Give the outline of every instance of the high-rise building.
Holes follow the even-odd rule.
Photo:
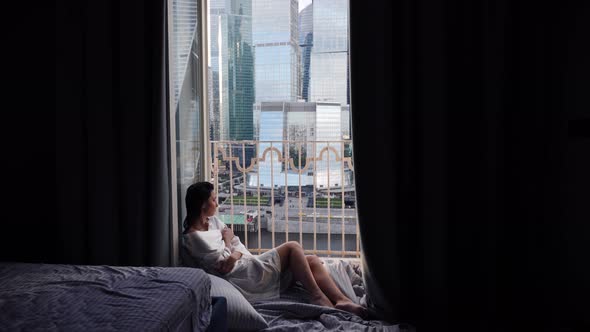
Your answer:
[[[298,98],[299,75],[298,68],[299,55],[298,36],[298,0],[253,0],[252,32],[255,51],[255,102],[295,102]],[[284,114],[282,109],[276,112],[267,110],[254,116],[260,122],[257,133],[261,141],[270,140],[283,140],[284,120],[278,118]],[[278,174],[281,168],[275,152],[272,160],[268,159],[260,162],[259,167],[261,173],[273,173],[278,165]],[[272,145],[262,141],[259,146],[261,152]],[[283,144],[275,144],[274,148],[283,153]],[[270,187],[270,183],[264,185]],[[258,157],[262,157],[259,152]]]
[[[262,189],[279,188],[285,186],[297,186],[301,180],[301,186],[313,186],[315,177],[315,184],[318,189],[332,188],[351,185],[352,178],[349,171],[343,167],[342,162],[337,161],[337,157],[342,157],[342,136],[346,131],[341,124],[347,122],[341,118],[348,113],[348,107],[341,107],[339,103],[272,102],[263,102],[255,104],[256,116],[259,121],[259,140],[273,143],[260,143],[259,157],[265,157],[264,161],[260,163],[259,171],[251,173],[248,179],[248,187],[257,187],[259,182]],[[300,175],[289,168],[285,171],[284,163],[280,162],[281,157],[293,158],[297,168],[301,159],[301,165],[305,167],[306,159],[315,155],[322,159],[312,164],[307,173]],[[263,156],[264,149],[273,148],[268,152]]]
[[[311,52],[313,45],[313,5],[311,4],[303,9],[299,14],[299,32],[300,62],[300,90],[301,98],[305,101],[309,101],[310,64]]]
[[[351,139],[351,120],[350,107],[350,105],[342,106],[341,124],[342,136],[341,138],[344,140],[348,140]]]
[[[332,103],[316,102],[316,121],[315,140],[317,141],[315,149],[315,156],[320,159],[314,163],[314,172],[316,176],[316,186],[319,188],[338,187],[342,184],[341,175],[342,173],[341,168],[342,162],[336,161],[337,156],[342,156],[342,146],[340,142],[342,133],[341,120],[342,111],[339,103]]]
[[[298,81],[299,77],[298,68],[299,51],[298,40],[298,0],[252,0],[252,39],[255,50],[255,102],[280,101],[296,101],[298,97]]]
[[[212,69],[211,78],[213,82],[212,92],[213,106],[209,113],[217,113],[220,115],[212,114],[211,118],[218,119],[219,140],[253,140],[253,125],[252,106],[254,102],[254,56],[252,44],[252,0],[210,0],[210,28],[209,32],[210,44],[210,65]]]
[[[348,73],[348,0],[314,0],[312,4],[313,8],[313,45],[311,53],[310,67],[311,75],[308,100],[315,102],[337,102],[343,105],[349,104]]]
[[[217,101],[214,97],[214,82],[212,78],[214,73],[212,67],[208,65],[208,77],[210,78],[207,83],[208,91],[208,95],[209,123],[209,136],[210,140],[216,141],[220,139],[219,134],[219,124],[220,126],[219,117],[220,116],[219,109],[219,105]],[[217,97],[218,100],[218,94]]]
[[[222,61],[223,68],[221,69],[224,75],[227,74],[227,85],[229,128],[229,140],[252,140],[254,135],[253,128],[253,117],[252,106],[254,102],[254,56],[252,44],[252,0],[227,0],[226,4],[227,22],[227,32],[224,36],[222,50],[227,52],[222,53],[222,60],[225,54],[227,61]]]
[[[227,109],[223,112],[221,107],[227,107],[227,90],[223,93],[223,89],[227,89],[227,81],[225,85],[220,79],[220,68],[222,68],[222,52],[221,41],[223,40],[222,34],[227,32],[227,18],[225,14],[225,0],[209,0],[209,11],[210,15],[209,20],[209,65],[210,69],[209,81],[211,85],[209,92],[210,107],[209,111],[210,131],[210,139],[216,141],[228,138],[228,134],[229,120],[227,114]]]
[[[254,136],[253,115],[252,105],[254,104],[255,93],[254,78],[254,51],[252,41],[252,0],[210,0],[209,15],[209,27],[211,79],[212,83],[211,93],[212,105],[210,109],[210,127],[212,131],[210,136],[211,140],[235,141],[252,140]],[[248,149],[244,155],[239,147],[235,146],[230,151],[234,156],[238,156],[242,165],[245,159],[247,166],[254,155],[253,149]]]
[[[260,186],[263,188],[269,188],[278,187],[286,181],[280,180],[282,167],[280,160],[284,155],[283,143],[285,130],[285,102],[264,102],[255,104],[258,113],[260,142],[258,156],[264,159],[259,162],[258,172],[254,176],[260,176]],[[255,177],[250,179],[251,183],[259,180]]]

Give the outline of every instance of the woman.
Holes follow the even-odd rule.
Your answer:
[[[280,291],[288,287],[292,278],[301,282],[310,293],[310,303],[335,308],[347,311],[366,318],[367,310],[363,307],[354,303],[342,293],[330,276],[322,261],[315,255],[306,256],[300,244],[294,241],[287,242],[259,256],[252,255],[234,234],[232,230],[222,223],[215,215],[217,207],[217,196],[211,183],[206,182],[192,184],[187,190],[186,199],[187,216],[184,221],[183,244],[183,259],[187,265],[202,268],[207,272],[221,276],[230,282],[250,301],[278,298]]]

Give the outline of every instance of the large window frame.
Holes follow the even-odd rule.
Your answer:
[[[219,179],[211,172],[218,169],[218,160],[213,156],[214,144],[229,143],[221,140],[211,141],[209,117],[210,113],[210,101],[215,95],[209,96],[209,79],[209,60],[210,54],[209,35],[210,25],[209,18],[210,12],[208,0],[168,0],[168,22],[169,80],[169,91],[170,155],[171,201],[172,223],[171,227],[172,265],[179,266],[182,223],[185,215],[184,196],[188,184],[200,181],[210,181],[214,183]],[[333,181],[328,180],[327,188],[318,183],[318,190],[327,190],[327,249],[316,248],[316,199],[314,194],[313,215],[313,249],[309,249],[310,253],[324,252],[330,255],[352,255],[358,258],[360,254],[358,219],[356,225],[356,250],[346,250],[345,240],[348,236],[345,225],[345,199],[344,178]],[[340,207],[341,211],[340,222],[342,245],[341,251],[331,249],[331,205],[331,195],[330,182],[340,183],[342,187]],[[332,142],[333,146],[328,146],[338,157],[343,167],[341,175],[345,174],[344,165],[347,158],[349,170],[353,171],[351,156],[344,156],[345,145],[352,142],[339,140]],[[329,169],[330,161],[321,162],[321,156],[313,159],[314,168],[321,167],[325,162]],[[180,28],[184,23],[175,24],[176,14],[180,22],[189,19],[191,28],[185,29]],[[187,33],[192,31],[191,39],[198,44],[191,44],[187,54]],[[274,212],[272,212],[272,245],[275,246]],[[285,236],[288,241],[290,231],[288,225],[289,214],[286,210],[285,217],[287,230]],[[183,120],[187,114],[194,115],[189,122],[195,123],[190,127]],[[195,96],[192,104],[185,103],[185,95]],[[186,60],[187,68],[177,68],[177,60],[181,62]],[[325,103],[321,98],[313,102],[319,107]],[[191,10],[186,11],[186,8],[196,8],[196,22]],[[260,228],[258,238],[258,252],[264,249],[260,245]],[[349,62],[350,50],[347,50],[346,66]],[[185,87],[189,87],[194,94],[184,92]],[[348,107],[349,99],[339,103]],[[232,202],[230,219],[234,219]],[[197,134],[189,137],[180,132]],[[243,145],[246,140],[233,143]],[[323,145],[319,143],[318,150],[322,150]],[[303,243],[300,229],[299,240]],[[235,157],[230,152],[229,160]],[[242,154],[242,159],[249,160],[246,156]],[[176,56],[183,53],[186,58]],[[187,177],[185,168],[190,169]],[[302,218],[300,216],[299,221],[301,229]],[[259,211],[259,224],[262,216]],[[181,46],[175,49],[175,43]],[[183,113],[185,105],[188,111]],[[274,211],[274,199],[271,207]],[[300,188],[299,197],[303,196]],[[312,174],[317,178],[315,170]],[[350,139],[350,133],[345,139]],[[189,159],[195,163],[186,162]],[[243,209],[246,209],[245,199]],[[249,244],[246,236],[245,243]],[[350,9],[348,4],[347,15]],[[288,176],[285,175],[285,184]],[[194,110],[196,114],[189,113]],[[231,175],[232,165],[229,169]],[[196,24],[193,30],[192,24]]]
[[[200,157],[205,159],[198,164],[199,168],[195,173],[192,182],[209,180],[205,177],[211,173],[208,158],[210,152],[208,108],[209,99],[207,86],[208,82],[208,10],[208,0],[197,0],[198,7],[197,20],[197,28],[199,32],[200,44],[197,56],[200,61],[200,71],[197,75],[197,95],[200,96],[198,117],[200,126],[198,148],[201,152]],[[179,167],[184,167],[177,162],[181,152],[177,148],[179,130],[177,120],[177,110],[175,97],[174,84],[169,84],[169,143],[170,152],[169,156],[171,187],[171,212],[172,216],[171,235],[172,256],[171,261],[173,266],[180,266],[180,242],[184,212],[184,193],[179,192]],[[173,50],[173,39],[175,17],[173,10],[174,0],[167,0],[168,32],[168,42],[167,46],[169,55],[168,82],[172,82],[176,63]]]

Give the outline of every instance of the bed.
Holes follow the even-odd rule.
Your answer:
[[[408,324],[393,324],[371,317],[366,320],[346,311],[313,305],[309,303],[309,295],[300,283],[295,283],[282,294],[280,299],[272,301],[254,302],[253,307],[268,322],[268,327],[261,331],[267,332],[274,331],[371,331],[412,332],[416,329]],[[354,302],[370,308],[364,288],[361,267],[359,261],[325,258],[321,259],[341,291]]]
[[[393,324],[375,318],[363,319],[346,311],[309,304],[309,293],[297,282],[282,293],[279,299],[254,302],[249,303],[229,282],[210,274],[212,284],[211,295],[222,296],[227,299],[228,325],[230,331],[261,331],[265,332],[276,331],[374,331],[411,332],[416,330],[413,326],[406,324]],[[364,289],[361,269],[359,264],[352,261],[322,258],[332,277],[343,292],[356,303],[369,307]]]
[[[218,330],[225,329],[225,299],[212,299],[210,293],[211,284],[207,274],[200,269],[181,267],[123,267],[14,263],[0,263],[0,330],[5,331],[22,330],[99,331],[206,331],[210,324]],[[212,322],[210,317],[217,317]]]

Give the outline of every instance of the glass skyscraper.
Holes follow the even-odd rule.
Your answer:
[[[209,17],[210,62],[211,72],[210,80],[212,81],[211,93],[212,105],[209,111],[210,117],[210,127],[212,131],[210,135],[211,140],[234,141],[253,140],[254,136],[253,113],[252,105],[254,104],[255,93],[254,80],[254,52],[252,40],[252,0],[210,0]],[[241,148],[234,147],[230,153],[240,158],[240,164],[243,164],[244,156],[247,165],[255,153],[249,148],[243,156]]]
[[[309,101],[337,102],[343,105],[349,104],[348,77],[348,0],[313,0],[313,45],[311,53],[311,62],[310,67],[311,73]]]
[[[342,134],[342,138],[343,140],[347,140],[351,139],[351,120],[350,107],[351,106],[347,105],[346,106],[342,106],[341,125]]]
[[[209,0],[209,10],[210,14],[209,23],[209,64],[210,70],[209,81],[211,84],[209,96],[210,104],[209,116],[210,126],[210,139],[215,141],[228,138],[227,128],[229,127],[226,110],[224,119],[222,119],[223,112],[221,110],[222,105],[227,105],[227,90],[223,93],[222,88],[228,89],[220,80],[220,69],[222,66],[222,48],[221,50],[222,33],[227,33],[227,25],[224,29],[224,24],[227,24],[227,18],[225,14],[225,0]],[[222,102],[222,98],[225,98],[225,102]],[[226,133],[223,136],[222,132]],[[225,126],[225,130],[222,129]],[[225,119],[225,124],[223,122]]]
[[[260,176],[260,187],[265,188],[278,187],[284,184],[284,173],[281,172],[282,166],[278,158],[283,156],[283,150],[284,128],[285,124],[284,117],[284,103],[280,102],[265,103],[257,104],[257,108],[260,108],[259,116],[260,126],[260,141],[277,141],[279,142],[267,143],[259,143],[260,149],[258,156],[266,158],[259,163],[259,168],[258,173],[253,173],[254,177],[250,177],[249,181],[253,186],[257,186],[257,176]],[[270,150],[264,155],[264,150],[271,147],[280,150],[280,155],[276,151]]]
[[[254,102],[254,55],[252,43],[252,0],[210,0],[210,35],[210,61],[213,85],[212,90],[213,108],[210,112],[212,119],[218,119],[218,138],[222,140],[253,140],[253,125],[252,106]],[[212,138],[217,136],[212,134]]]
[[[311,52],[313,45],[313,5],[311,4],[303,9],[299,14],[299,42],[301,58],[300,59],[301,93],[301,98],[305,101],[309,101],[310,64]]]
[[[253,0],[253,22],[252,26],[255,51],[255,100],[257,104],[263,102],[280,102],[280,106],[287,102],[296,101],[298,97],[299,74],[298,69],[299,54],[298,37],[298,0]],[[282,117],[284,113],[282,106],[278,110],[271,111],[268,105],[265,110],[256,114],[255,119],[259,121],[256,131],[260,141],[282,141],[284,137],[283,132],[285,123]],[[271,154],[267,154],[266,160],[260,161],[259,166],[259,172],[264,175],[260,179],[270,179],[270,173],[281,174],[281,165],[278,161],[278,153]],[[258,157],[262,157],[262,152],[272,145],[266,142],[260,142]],[[282,155],[285,147],[280,142],[273,145]],[[262,186],[266,187],[272,184],[263,182]]]
[[[229,140],[252,140],[254,135],[253,128],[253,117],[252,106],[254,102],[254,55],[252,45],[252,0],[247,0],[226,0],[227,26],[226,43],[222,46],[222,50],[227,50],[227,62],[223,64],[227,76],[229,131]]]
[[[315,163],[316,186],[320,188],[335,187],[342,185],[342,179],[341,162],[336,162],[336,156],[342,156],[342,147],[340,142],[342,133],[341,122],[342,111],[339,103],[322,103],[318,102],[316,105],[316,128],[315,133],[317,142],[315,156],[321,159]],[[327,150],[322,151],[325,147]]]
[[[210,118],[212,131],[218,125],[219,139],[236,141],[259,140],[257,157],[262,157],[262,152],[272,145],[267,141],[274,141],[273,146],[279,153],[268,153],[265,160],[260,162],[257,170],[261,175],[252,172],[247,184],[254,185],[251,179],[261,180],[261,186],[266,188],[285,185],[285,174],[288,179],[294,175],[284,173],[285,165],[279,162],[279,155],[294,154],[297,145],[291,142],[303,142],[303,158],[312,155],[314,145],[318,153],[327,143],[310,144],[314,141],[339,141],[350,136],[348,111],[344,111],[348,103],[347,74],[348,59],[347,0],[317,0],[298,13],[298,0],[210,0],[211,78],[214,84],[210,89],[213,102]],[[341,185],[341,164],[335,161],[334,151],[322,154],[323,160],[314,165],[309,171],[316,174],[318,188]],[[235,144],[231,154],[242,159],[241,145]],[[329,143],[338,155],[342,155],[342,143]],[[247,162],[255,155],[251,146],[245,156]],[[302,98],[314,103],[299,102]],[[328,165],[331,176],[327,179]]]
[[[277,101],[296,101],[298,93],[298,66],[299,52],[297,27],[298,29],[298,0],[253,0],[252,21],[252,38],[255,49],[255,78],[256,102]]]
[[[301,167],[305,166],[305,160],[314,155],[314,141],[316,156],[320,157],[320,150],[329,147],[331,151],[326,151],[321,154],[322,160],[312,163],[307,173],[301,175],[301,186],[310,186],[314,184],[313,173],[316,177],[316,188],[321,189],[339,187],[343,184],[342,166],[341,162],[336,161],[336,155],[342,157],[342,145],[340,141],[344,132],[341,123],[346,121],[341,118],[349,112],[347,107],[341,107],[339,103],[272,102],[262,102],[255,105],[256,112],[259,123],[260,141],[273,141],[272,147],[279,149],[281,157],[285,154],[284,149],[288,149],[287,156],[293,158],[295,166],[299,166],[299,150],[296,142],[301,142]],[[268,152],[263,162],[258,173],[250,173],[248,180],[248,186],[257,188],[259,180],[261,188],[278,188],[287,185],[296,187],[299,183],[299,174],[290,170],[285,173],[284,164],[279,161],[279,154]],[[344,186],[350,186],[352,179],[345,169],[344,180]],[[261,148],[271,147],[270,143],[260,144]],[[284,144],[280,142],[284,140],[289,142]],[[261,158],[262,153],[258,153]]]

